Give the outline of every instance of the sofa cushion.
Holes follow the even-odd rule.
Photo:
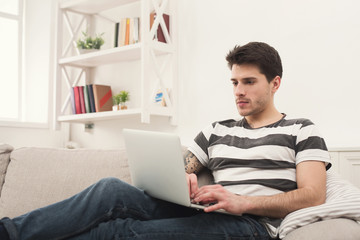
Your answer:
[[[72,150],[66,149],[38,148],[20,148],[11,153],[11,160],[7,170],[0,203],[0,218],[6,216],[11,218],[20,215],[36,208],[42,207],[69,197],[79,192],[104,177],[116,177],[130,183],[130,176],[124,150],[103,150],[81,149]]]
[[[338,218],[340,219],[331,219],[313,223],[297,229],[289,233],[283,240],[306,240],[310,239],[323,240],[344,240],[342,239],[351,240],[360,240],[360,227],[358,223],[352,220],[348,219],[344,219]]]
[[[282,238],[296,229],[319,221],[340,218],[345,218],[352,219],[358,229],[357,239],[360,239],[359,230],[360,232],[360,225],[356,221],[360,221],[360,190],[337,174],[332,172],[327,172],[327,192],[326,201],[324,204],[317,206],[301,209],[287,215],[282,222],[278,230],[279,237]],[[346,232],[334,231],[334,237],[336,234],[346,234]]]
[[[0,143],[0,197],[1,195],[1,190],[3,185],[6,172],[10,158],[10,154],[13,149],[13,147],[7,144],[4,144]]]

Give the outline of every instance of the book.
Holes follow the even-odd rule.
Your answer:
[[[118,47],[118,43],[119,31],[119,27],[120,23],[118,21],[116,24],[115,22],[115,27],[114,42],[114,47]]]
[[[165,42],[167,42],[162,28],[161,29],[161,25],[160,24],[157,30],[157,38],[159,42],[167,43]],[[170,24],[170,19],[169,15],[165,14],[163,14],[163,16],[167,30],[170,36],[170,28],[169,30]]]
[[[113,103],[112,102],[112,94],[111,87],[106,85],[103,85],[93,84],[93,90],[94,100],[96,112],[109,111],[111,111]]]
[[[90,106],[91,112],[96,112],[94,100],[93,89],[93,85],[91,84],[89,85],[88,86],[88,91]]]
[[[83,88],[84,93],[84,97],[85,107],[86,113],[91,113],[89,98],[88,91],[88,85],[85,85]]]
[[[155,33],[155,39],[156,39],[161,42],[165,43],[167,42],[162,28],[161,25],[160,23]],[[167,31],[170,36],[170,16],[167,14],[163,14],[163,16],[167,30]],[[154,21],[155,20],[157,16],[155,12],[152,12],[150,15],[150,29],[152,28]]]
[[[139,18],[137,17],[133,17],[135,18],[125,18],[121,19],[115,31],[115,35],[117,35],[117,46],[123,46],[138,43],[140,39]]]
[[[160,89],[156,92],[154,100],[155,104],[161,106],[165,107],[167,106],[166,101],[164,95],[164,93]],[[170,99],[171,92],[170,89],[166,89],[167,93]]]
[[[128,43],[129,45],[134,43],[134,18],[130,18],[128,19],[129,21],[129,26],[128,24],[129,30],[128,28],[129,39],[129,43]]]
[[[80,114],[81,112],[81,105],[80,101],[79,88],[80,87],[76,86],[72,89],[74,89],[74,94],[75,104],[76,110],[76,114]]]
[[[129,25],[129,44],[134,44],[139,42],[139,18],[135,17],[136,18],[130,18]]]
[[[80,103],[80,105],[81,113],[86,113],[85,105],[84,96],[84,92],[83,88],[84,88],[83,86],[79,86],[78,90],[79,88]]]
[[[130,19],[128,18],[126,19],[126,23],[125,38],[125,45],[129,45],[129,41],[130,29]]]
[[[164,99],[163,92],[159,90],[156,94],[155,97],[155,103],[158,105],[163,105]]]
[[[126,18],[122,18],[120,21],[118,33],[119,37],[118,35],[118,46],[125,46],[126,30]]]
[[[134,18],[133,29],[134,29],[133,32],[134,43],[136,43],[140,42],[140,19],[138,18]]]
[[[74,93],[74,88],[71,88],[70,92],[71,106],[71,112],[72,114],[76,114],[75,98]]]
[[[154,11],[150,13],[150,32],[153,26],[154,21],[156,17],[156,16]],[[158,40],[157,39],[157,31],[155,31],[154,39]]]

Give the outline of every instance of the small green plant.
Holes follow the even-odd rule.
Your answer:
[[[125,103],[130,100],[130,95],[128,91],[122,91],[116,96],[119,96],[120,100],[121,109],[127,109],[127,107]]]
[[[86,32],[82,32],[83,36],[83,37],[78,39],[77,43],[77,47],[80,49],[100,49],[100,47],[104,44],[104,40],[101,36],[105,33],[100,34],[96,34],[96,36],[97,37],[93,38],[87,34],[87,30]]]
[[[120,95],[118,94],[113,96],[112,97],[113,101],[113,105],[119,105],[120,103]]]
[[[120,99],[120,103],[124,103],[128,101],[129,101],[130,97],[130,96],[129,92],[125,91],[121,91],[119,94]]]

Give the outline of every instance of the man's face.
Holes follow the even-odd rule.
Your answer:
[[[269,106],[273,104],[272,82],[268,83],[265,75],[260,72],[257,66],[248,64],[242,65],[233,65],[231,72],[231,80],[233,84],[233,89],[237,108],[240,115],[245,117],[248,116],[260,116]]]

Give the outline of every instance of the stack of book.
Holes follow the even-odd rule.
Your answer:
[[[115,23],[115,32],[114,47],[119,47],[136,43],[140,42],[140,21],[138,17],[134,17],[132,18],[122,18],[119,22]],[[159,25],[156,31],[155,30],[155,35],[154,39],[160,42],[167,43],[164,32],[160,25]],[[166,29],[170,36],[170,16],[167,14],[163,14],[164,22],[165,20]],[[157,16],[155,12],[150,13],[150,30]]]
[[[71,93],[71,104],[72,114],[78,114],[98,112],[107,111],[111,111],[113,103],[112,102],[112,94],[111,87],[106,85],[90,84],[91,85],[80,86],[76,86],[72,88]]]
[[[124,18],[115,24],[115,36],[114,47],[116,47],[128,45],[132,44],[137,43],[140,41],[139,27],[139,19],[140,18],[137,17],[133,18]]]

